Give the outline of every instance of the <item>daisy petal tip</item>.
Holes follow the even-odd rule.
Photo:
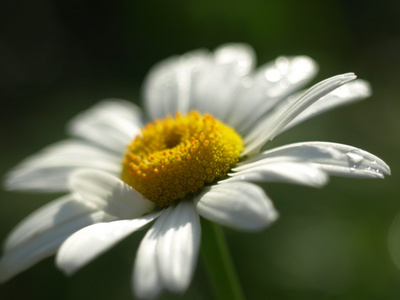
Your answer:
[[[356,148],[350,146],[342,145],[343,149],[350,150],[345,153],[347,161],[348,170],[347,171],[350,177],[357,177],[384,178],[385,175],[390,175],[391,173],[390,167],[386,164],[383,160],[376,156],[363,150]]]
[[[348,82],[357,78],[356,74],[352,72],[347,73],[343,74],[342,74],[340,82],[340,84],[344,84],[344,83]]]
[[[372,166],[370,169],[370,171],[374,172],[377,176],[378,177],[383,179],[386,177],[384,176],[389,176],[391,175],[391,171],[390,167],[386,164],[382,164],[378,167],[375,166],[375,170]]]
[[[165,288],[174,293],[183,293],[189,286],[195,268],[200,242],[201,229],[198,214],[192,202],[187,201],[183,201],[174,208],[162,226],[158,240],[157,246],[158,268],[160,272],[160,277]]]
[[[379,168],[378,170],[384,175],[390,176],[391,174],[391,169],[389,165],[383,161],[384,160],[378,159],[380,160],[372,161],[372,164],[377,164]]]
[[[266,220],[264,228],[267,228],[277,221],[279,218],[279,213],[275,208],[271,208],[266,217]]]
[[[385,170],[384,171],[384,175],[386,175],[390,176],[391,174],[391,170],[389,166],[387,165],[386,164],[387,169]]]
[[[239,230],[243,231],[252,232],[258,232],[267,229],[279,219],[279,214],[277,210],[273,207],[270,207],[267,213],[264,214],[259,216],[258,220],[256,220],[252,223],[250,224],[253,225],[246,228],[240,228]]]
[[[78,270],[79,269],[71,265],[66,264],[62,262],[59,262],[57,258],[56,259],[56,266],[65,276],[70,277],[74,275]]]
[[[206,190],[195,199],[196,209],[201,216],[213,222],[241,231],[259,231],[266,228],[278,218],[278,214],[274,207],[272,202],[265,194],[261,188],[251,183],[239,181],[234,183],[225,183],[211,187]]]
[[[303,183],[302,181],[296,182],[299,184],[312,187],[315,188],[321,188],[327,185],[328,184],[330,179],[328,173],[318,168],[315,170],[310,170],[310,174],[304,174],[304,179]]]
[[[173,284],[167,283],[165,289],[174,294],[182,294],[188,289],[191,279],[190,277],[190,281],[188,280],[183,280],[180,282],[179,282],[175,280],[175,283]]]
[[[326,172],[323,172],[324,175],[322,176],[317,177],[314,182],[315,183],[315,187],[320,188],[321,188],[328,184],[330,179],[329,176]]]
[[[134,283],[132,283],[132,293],[135,297],[135,299],[150,300],[157,299],[160,295],[162,291],[162,289],[158,287],[159,288],[145,288],[141,285]]]
[[[390,176],[391,174],[391,170],[389,166],[383,161],[378,161],[380,162],[374,161],[373,161],[369,163],[367,169],[366,167],[366,172],[371,173],[373,177],[377,177],[383,179],[386,177],[384,176]]]
[[[364,98],[370,97],[372,94],[372,89],[371,85],[368,81],[361,79],[359,79],[354,82],[354,83],[359,92],[360,96]]]
[[[296,56],[293,61],[297,66],[300,69],[304,70],[304,72],[314,75],[318,72],[319,67],[317,62],[313,59],[310,57],[306,55],[298,55],[300,56]]]
[[[5,261],[5,257],[3,256],[0,260],[0,284],[2,284],[4,283],[13,277],[13,276],[10,271],[8,267],[7,266],[7,262]]]
[[[65,276],[69,277],[73,275],[78,272],[79,269],[80,271],[80,266],[75,263],[74,262],[73,260],[69,259],[64,255],[62,253],[58,252],[56,255],[55,260],[55,264],[58,270],[59,269]]]
[[[10,179],[9,178],[5,178],[4,177],[3,182],[1,186],[3,190],[9,192],[9,191],[13,191],[14,189],[13,190],[13,185]]]

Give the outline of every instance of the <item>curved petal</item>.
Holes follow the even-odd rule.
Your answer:
[[[390,175],[391,173],[390,167],[382,160],[378,157],[370,153],[352,146],[337,143],[319,142],[313,142],[319,146],[328,149],[332,149],[338,152],[340,156],[335,159],[328,159],[314,160],[313,162],[320,168],[331,175],[362,178],[366,177],[375,178],[382,178],[386,175]]]
[[[253,50],[250,46],[243,44],[225,44],[215,50],[212,63],[203,69],[194,86],[194,95],[192,104],[190,108],[195,109],[203,113],[210,113],[220,120],[225,120],[229,114],[229,109],[235,107],[234,101],[238,93],[242,86],[244,78],[248,75],[255,65],[255,54]]]
[[[346,73],[348,74],[338,75],[325,80],[315,85],[306,91],[302,96],[287,107],[286,106],[274,112],[275,113],[257,124],[250,134],[246,136],[244,140],[246,147],[242,154],[245,155],[253,154],[259,152],[263,145],[280,133],[282,129],[303,111],[315,102],[330,92],[350,81],[355,79],[357,77],[352,73]]]
[[[318,66],[312,59],[306,56],[296,56],[294,57],[279,57],[274,61],[260,67],[255,74],[243,82],[245,87],[237,96],[238,100],[235,106],[231,109],[227,123],[235,128],[242,134],[247,133],[256,123],[259,118],[266,115],[278,102],[303,86],[311,80],[317,72]]]
[[[133,291],[136,296],[141,299],[155,299],[160,294],[164,287],[158,267],[157,260],[157,246],[159,235],[165,221],[174,208],[171,206],[162,212],[161,216],[157,219],[155,223],[148,231],[142,240],[137,251],[133,269],[132,284]]]
[[[67,222],[81,215],[86,215],[93,212],[98,211],[97,207],[91,204],[80,201],[73,195],[66,195],[48,203],[30,214],[24,219],[11,231],[4,244],[3,248],[4,252],[8,252],[29,242],[36,236],[38,236],[46,232],[51,230],[59,225]]]
[[[318,161],[324,161],[340,159],[341,155],[339,152],[332,147],[327,147],[323,142],[300,142],[271,149],[252,156],[237,164],[237,167],[231,169],[235,172],[243,171],[256,166],[264,164],[264,159],[268,159],[267,163],[274,161],[289,161],[311,163]]]
[[[121,99],[106,99],[85,111],[79,114],[67,124],[67,130],[71,135],[82,138],[121,155],[125,150],[127,144],[139,133],[142,126],[142,118],[140,109],[132,103]]]
[[[197,50],[185,54],[181,56],[172,57],[156,64],[150,71],[145,80],[143,90],[144,104],[145,108],[151,119],[157,119],[165,117],[167,115],[173,115],[178,111],[184,113],[188,111],[193,95],[193,86],[201,71],[209,65],[210,61],[210,56],[207,50]]]
[[[370,84],[363,80],[355,80],[344,85],[334,90],[313,104],[301,113],[296,117],[288,124],[284,127],[280,133],[287,130],[308,119],[327,111],[342,105],[349,104],[356,101],[359,101],[368,97],[371,95],[371,91]],[[290,98],[287,103],[291,102]]]
[[[27,158],[9,172],[6,176],[4,184],[6,189],[11,190],[16,190],[48,192],[68,191],[68,178],[72,172],[79,168],[90,168],[103,170],[113,174],[118,174],[121,169],[121,157],[82,141],[70,140],[65,140],[49,146],[33,156]]]
[[[189,52],[181,56],[173,57],[163,61],[155,66],[150,72],[145,82],[144,89],[145,106],[152,119],[161,118],[167,115],[174,115],[177,111],[186,112],[191,109],[196,109],[203,113],[207,112],[211,113],[221,120],[225,119],[228,113],[227,107],[232,105],[232,100],[236,97],[237,91],[242,85],[242,80],[251,70],[255,62],[255,57],[254,52],[250,46],[243,44],[225,44],[216,49],[213,55],[204,50],[200,50]]]
[[[67,195],[52,202],[33,213],[20,223],[9,236],[4,247],[4,252],[0,262],[0,281],[3,282],[9,279],[38,262],[42,259],[54,254],[63,241],[70,235],[76,231],[86,226],[102,221],[105,216],[104,212],[100,211],[95,207],[82,202],[78,200],[72,195]]]
[[[71,189],[82,197],[86,201],[93,203],[109,214],[123,219],[130,218],[136,218],[144,215],[154,210],[155,204],[147,199],[134,189],[125,183],[117,177],[111,175],[105,172],[94,170],[80,170],[73,174],[70,179],[70,183]]]
[[[160,274],[164,287],[169,290],[175,292],[184,292],[190,284],[197,259],[200,242],[201,232],[199,217],[192,201],[186,201],[184,200],[179,202],[169,215],[163,224],[158,237],[156,255]]]
[[[131,220],[119,220],[106,223],[99,223],[83,228],[72,235],[63,243],[58,251],[56,258],[56,263],[58,267],[68,275],[72,275],[81,268],[108,250],[118,242],[133,232],[138,230],[159,216],[161,212],[157,212],[143,217]]]
[[[303,142],[288,145],[263,152],[242,163],[237,167],[233,169],[238,174],[243,171],[250,170],[256,167],[268,164],[277,160],[284,161],[290,161],[311,164],[326,172],[331,175],[353,177],[360,177],[382,178],[386,175],[390,175],[390,169],[388,165],[377,156],[355,147],[336,143],[320,142]]]
[[[240,230],[253,231],[264,229],[278,218],[278,214],[269,198],[265,194],[261,188],[253,184],[245,182],[236,182],[231,184],[230,183],[214,185],[203,189],[201,193],[195,198],[195,202],[196,208],[200,215],[210,220],[229,227]]]
[[[288,161],[284,159],[265,159],[261,165],[251,166],[245,170],[228,174],[231,177],[220,182],[225,183],[225,182],[242,181],[269,182],[284,182],[310,186],[315,187],[320,187],[324,185],[328,182],[328,177],[326,173],[316,166],[310,163],[303,163]]]

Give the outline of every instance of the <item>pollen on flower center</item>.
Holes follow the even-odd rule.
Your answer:
[[[208,114],[203,115],[193,110],[188,114],[183,116],[177,113],[175,118],[169,116],[164,119],[154,121],[141,130],[141,135],[135,138],[128,147],[123,164],[121,179],[134,188],[148,199],[161,207],[169,206],[175,201],[183,198],[190,193],[194,193],[206,183],[210,183],[219,178],[225,176],[229,169],[236,163],[243,148],[242,139],[233,129]]]

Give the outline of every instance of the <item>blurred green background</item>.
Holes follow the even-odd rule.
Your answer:
[[[374,94],[364,102],[325,114],[296,127],[273,141],[271,147],[290,142],[309,140],[331,141],[354,145],[380,156],[392,167],[393,175],[384,180],[365,180],[333,178],[328,186],[320,190],[281,184],[270,184],[265,186],[282,217],[269,229],[259,233],[247,233],[225,230],[232,253],[247,299],[400,299],[400,272],[395,263],[400,264],[400,221],[393,222],[400,209],[399,189],[400,109],[398,99],[400,92],[400,1],[260,1],[192,1],[188,0],[164,1],[91,1],[83,0],[51,1],[5,0],[0,2],[0,55],[1,155],[0,174],[4,174],[22,159],[49,144],[67,137],[62,127],[75,114],[102,99],[109,97],[125,98],[139,103],[141,83],[148,69],[156,62],[171,55],[202,47],[212,49],[225,42],[243,42],[251,44],[256,50],[259,65],[282,55],[308,54],[320,64],[320,72],[314,82],[336,74],[352,71],[372,83]],[[144,231],[133,235],[69,279],[54,267],[54,257],[45,260],[29,270],[0,286],[0,299],[131,299],[130,278],[134,255]],[[0,241],[25,215],[59,195],[33,195],[0,191]],[[160,299],[210,299],[213,292],[200,259],[189,291],[181,296],[165,293]],[[391,258],[388,243],[389,235],[394,247],[395,260]]]

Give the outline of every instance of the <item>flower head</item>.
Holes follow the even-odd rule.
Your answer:
[[[367,97],[370,92],[368,83],[349,73],[329,78],[302,92],[293,93],[312,79],[317,69],[316,62],[305,56],[279,58],[254,70],[255,60],[253,51],[248,45],[230,44],[222,46],[212,53],[202,50],[192,52],[160,62],[150,71],[144,86],[144,105],[148,118],[146,126],[141,111],[133,104],[122,100],[112,99],[104,101],[77,116],[67,125],[68,133],[73,137],[50,146],[19,164],[6,177],[6,187],[10,190],[28,190],[49,192],[62,191],[68,193],[33,213],[20,223],[6,240],[0,265],[0,280],[4,282],[47,256],[57,253],[56,263],[66,274],[72,274],[130,234],[155,221],[144,237],[137,251],[133,273],[133,291],[140,298],[154,298],[164,290],[183,292],[190,283],[198,253],[201,231],[199,216],[235,229],[253,231],[265,228],[277,219],[278,214],[269,198],[257,183],[278,181],[320,187],[327,183],[328,175],[381,178],[390,173],[389,167],[379,158],[365,151],[346,145],[324,142],[305,142],[269,149],[267,143],[278,135],[310,117],[340,105]]]
[[[203,187],[205,183],[213,183],[216,179],[224,177],[228,171],[238,160],[243,147],[241,137],[232,129],[208,114],[202,116],[197,112],[193,111],[184,116],[177,114],[176,118],[168,117],[162,120],[158,120],[147,125],[128,147],[123,164],[122,180],[134,188],[151,201],[162,207],[169,206],[179,199],[183,199],[189,193],[193,194]]]

